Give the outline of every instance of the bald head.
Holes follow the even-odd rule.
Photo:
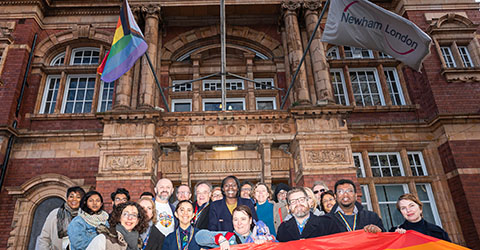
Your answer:
[[[163,178],[157,182],[156,188],[155,186],[156,197],[156,201],[157,201],[161,203],[167,203],[174,190],[173,185],[173,184],[169,179]]]

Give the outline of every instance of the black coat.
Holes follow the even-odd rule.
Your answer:
[[[405,222],[397,227],[392,227],[389,232],[394,232],[397,228],[401,228],[407,230],[414,230],[416,231],[424,234],[430,236],[450,242],[452,242],[451,241],[447,233],[440,227],[434,224],[428,222],[423,219],[422,220],[416,223],[411,223],[406,220],[405,221]]]
[[[223,200],[218,200],[210,204],[208,230],[213,231],[224,231],[233,232],[232,214],[230,212],[226,204],[226,198],[221,199]],[[241,205],[245,205],[249,207],[252,213],[252,217],[256,222],[258,219],[255,208],[253,203],[250,199],[246,199],[239,197],[237,199],[237,206]]]
[[[356,230],[358,230],[362,229],[367,225],[372,224],[377,226],[383,231],[381,232],[386,232],[385,227],[384,229],[383,223],[380,217],[374,212],[363,209],[363,207],[361,203],[357,202],[355,202],[355,206],[357,207],[358,211],[357,217]],[[348,230],[344,222],[338,213],[335,213],[336,210],[338,206],[338,202],[332,209],[328,215],[327,216],[334,218],[334,220],[341,232],[347,232]]]
[[[200,229],[208,229],[209,218],[210,204],[210,203],[206,205],[206,206],[202,211],[196,220],[194,224],[194,227]],[[195,203],[195,206],[197,206],[197,203]]]
[[[145,250],[161,250],[164,242],[165,237],[158,229],[154,224],[151,228],[150,236],[149,237]]]
[[[280,242],[285,242],[289,241],[316,237],[328,235],[340,232],[339,228],[337,226],[332,218],[327,216],[316,216],[310,212],[310,216],[301,234],[300,233],[296,221],[294,217],[286,221],[282,222],[278,229],[277,234],[277,240]]]

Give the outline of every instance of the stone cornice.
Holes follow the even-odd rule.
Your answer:
[[[150,5],[145,5],[141,6],[141,12],[144,14],[145,18],[145,19],[150,18],[155,18],[160,19],[161,12],[161,8],[160,5],[148,4]]]
[[[51,4],[51,0],[16,0],[12,1],[4,0],[0,0],[0,6],[5,6],[9,5],[13,6],[18,5],[24,6],[25,5],[34,5],[39,6],[42,11],[46,11],[44,10]]]

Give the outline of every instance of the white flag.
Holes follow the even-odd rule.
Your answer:
[[[330,7],[327,20],[323,34],[322,41],[338,45],[344,45],[365,48],[383,52],[419,71],[424,57],[428,55],[430,51],[431,38],[412,22],[396,14],[386,10],[366,0],[331,0]]]

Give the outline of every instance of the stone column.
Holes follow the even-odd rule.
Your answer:
[[[302,46],[300,30],[298,24],[297,14],[296,12],[301,6],[301,2],[292,0],[282,2],[282,7],[285,10],[284,15],[284,20],[285,28],[287,36],[288,52],[289,61],[292,68],[292,74],[294,74],[299,64],[303,54],[303,46]],[[310,102],[307,83],[307,77],[304,63],[302,64],[299,70],[295,83],[295,91],[296,101],[300,104],[309,104]]]
[[[254,91],[255,85],[253,82],[245,81],[246,88],[248,92],[247,97],[246,103],[247,105],[247,110],[256,110],[256,104]],[[246,60],[247,69],[247,73],[246,77],[250,79],[254,79],[253,68],[254,67],[253,60],[255,56],[255,54],[251,53],[245,53],[244,56]]]
[[[145,39],[148,45],[147,53],[149,56],[154,69],[156,69],[157,55],[158,37],[160,13],[161,9],[159,5],[148,5],[142,7],[142,11],[145,16]],[[142,60],[141,79],[140,84],[139,103],[138,108],[144,108],[148,109],[154,107],[155,91],[155,84],[153,74],[151,69],[145,56],[143,56]]]
[[[193,96],[192,101],[192,111],[197,112],[202,111],[202,99],[200,93],[202,82],[203,81],[197,81],[192,83]],[[200,77],[200,63],[201,55],[199,54],[193,54],[191,55],[193,70],[193,78],[191,79],[196,79]]]
[[[271,167],[271,146],[274,140],[270,139],[265,139],[260,141],[260,151],[262,158],[262,181],[268,185],[271,185],[272,180]]]
[[[132,68],[119,78],[117,85],[115,89],[115,100],[113,109],[117,110],[128,109],[130,108],[131,99],[132,91],[132,72],[135,68]]]
[[[321,102],[335,103],[333,96],[333,92],[331,83],[330,78],[329,67],[326,58],[325,51],[323,45],[321,41],[321,34],[319,29],[316,33],[312,41],[310,49],[310,53],[313,69],[313,73],[317,100]],[[307,32],[309,37],[311,37],[319,18],[318,11],[321,6],[320,1],[308,0],[304,1],[305,15],[305,20]]]
[[[190,182],[189,163],[189,149],[191,144],[187,141],[188,142],[178,142],[177,144],[179,145],[180,149],[180,157],[181,177],[181,184],[185,184],[190,186]]]

